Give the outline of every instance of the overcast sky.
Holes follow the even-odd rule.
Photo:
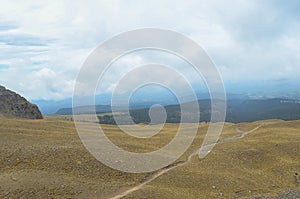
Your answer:
[[[171,29],[187,35],[202,46],[217,66],[228,89],[247,89],[251,84],[254,92],[266,84],[272,85],[267,89],[275,89],[285,92],[299,92],[297,85],[300,74],[300,1],[294,0],[285,1],[275,0],[206,1],[202,0],[178,1],[171,0],[157,1],[114,1],[110,0],[106,1],[36,1],[32,0],[24,1],[14,1],[0,0],[0,84],[20,93],[30,99],[63,99],[72,96],[75,80],[81,66],[89,54],[102,42],[119,33],[143,27],[151,27]],[[125,64],[139,64],[149,60],[140,54],[136,54],[123,60]],[[110,88],[110,84],[105,87]]]

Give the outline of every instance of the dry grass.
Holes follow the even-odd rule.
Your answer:
[[[0,118],[0,198],[106,198],[139,183],[152,174],[128,174],[111,169],[94,159],[82,145],[75,129],[73,122],[55,118],[47,118],[43,120],[29,120]],[[287,190],[298,188],[293,177],[294,171],[300,171],[300,121],[287,122],[276,120],[264,121],[265,125],[256,131],[239,140],[218,144],[206,158],[200,160],[196,157],[189,163],[166,173],[145,186],[140,190],[130,194],[126,198],[239,198],[256,195],[276,194]],[[174,124],[167,124],[161,133],[149,139],[131,138],[119,130],[117,126],[109,125],[103,126],[107,135],[114,143],[127,150],[137,152],[145,152],[157,149],[163,146],[171,140],[179,125]],[[261,124],[262,120],[254,123],[228,124],[225,125],[222,137],[229,137],[237,135],[236,128],[247,131],[252,129]],[[199,124],[199,132],[191,147],[178,161],[186,159],[189,154],[200,146],[204,137],[207,128],[207,124]]]
[[[300,121],[293,121],[289,122],[279,121],[265,121],[266,125],[242,139],[230,142],[218,144],[212,152],[205,158],[200,161],[196,156],[191,163],[174,169],[145,186],[143,189],[133,193],[125,198],[219,198],[243,198],[258,195],[276,195],[289,189],[299,189],[294,178],[294,172],[300,170]],[[256,122],[254,123],[246,123],[225,127],[223,134],[224,137],[232,133],[233,127],[238,127],[247,130],[249,130],[262,122]]]
[[[73,198],[77,197],[82,198],[92,198],[110,194],[119,190],[120,188],[133,185],[138,183],[144,178],[145,174],[128,174],[114,170],[102,164],[93,158],[82,145],[72,122],[57,120],[32,120],[10,119],[0,118],[0,198],[48,198]]]

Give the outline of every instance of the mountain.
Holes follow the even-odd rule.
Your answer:
[[[43,115],[44,114],[53,114],[62,107],[71,107],[72,105],[72,98],[66,98],[68,99],[58,100],[31,100],[32,103],[37,104],[39,108]]]
[[[259,120],[272,119],[292,120],[296,120],[300,119],[300,100],[286,99],[274,98],[276,99],[256,100],[241,100],[229,101],[227,108],[227,115],[226,120],[229,122],[250,122]]]
[[[68,107],[72,107],[72,98],[64,98],[66,99],[58,100],[30,100],[35,104],[37,104],[43,114],[55,114],[58,112],[64,111],[59,109],[65,109],[68,112],[65,114],[71,114],[72,112],[72,110],[67,110],[64,108]],[[98,104],[109,104],[111,101],[111,94],[107,93],[103,93],[105,94],[97,95],[96,94],[95,99],[97,103]],[[83,98],[83,104],[84,102],[85,98],[84,100]]]
[[[244,122],[250,122],[258,120],[272,119],[293,120],[300,119],[300,100],[289,99],[285,98],[257,99],[249,99],[246,95],[242,96],[242,95],[227,94],[227,109],[226,122],[231,122],[235,123]],[[149,114],[149,110],[152,105],[157,104],[163,105],[167,113],[167,117],[166,121],[169,123],[176,123],[180,122],[181,116],[180,105],[174,101],[170,100],[163,100],[163,97],[156,101],[139,100],[143,96],[141,96],[131,103],[129,107],[130,111],[130,115],[135,123],[151,123]],[[113,118],[111,115],[111,109],[110,105],[96,105],[95,107],[96,113],[103,115],[99,117],[100,123],[104,123],[111,124],[115,123]],[[200,122],[206,121],[210,121],[211,115],[211,104],[210,99],[200,99],[198,102],[200,109]],[[94,106],[81,106],[75,108],[75,112],[81,114],[88,114],[93,112]],[[119,113],[114,115],[126,123],[127,123],[128,117],[124,112],[125,108],[119,107],[113,107]],[[72,114],[72,108],[65,108],[55,112],[58,114]],[[188,105],[188,100],[193,98],[189,96],[185,96],[187,100],[182,104]],[[197,94],[198,99],[206,96],[205,93]],[[194,112],[199,110],[191,110],[190,115],[192,116]],[[144,98],[147,99],[154,99],[152,98]]]
[[[105,113],[109,113],[112,112],[112,107],[109,105],[96,105],[94,109],[94,106],[89,105],[87,106],[82,106],[76,107],[74,108],[75,112],[75,113],[84,114],[90,114],[94,112],[94,110],[95,110],[97,114]],[[158,104],[154,102],[150,103],[146,103],[144,102],[142,103],[138,103],[131,105],[130,106],[130,110],[142,109],[149,108],[154,104]],[[63,115],[69,115],[73,113],[73,112],[72,108],[61,108],[54,114]],[[114,111],[121,111],[121,112],[125,110],[125,108],[120,106],[121,107],[114,107]]]
[[[82,106],[78,107],[75,107],[75,111],[76,113],[85,114],[89,114],[93,112],[94,106]],[[104,113],[111,112],[111,106],[109,105],[96,105],[95,108],[96,112],[99,113]],[[69,115],[73,113],[73,112],[72,108],[62,108],[57,111],[56,114],[63,115]]]
[[[300,100],[280,99],[246,100],[236,99],[238,100],[227,100],[227,105],[226,122],[240,123],[241,122],[250,122],[260,120],[272,119],[293,120],[300,120]],[[150,123],[149,108],[145,108],[143,109],[131,109],[130,112],[131,117],[135,123]],[[180,105],[178,104],[174,105],[164,106],[167,114],[166,122],[171,123],[179,123],[181,118]],[[199,100],[198,102],[200,109],[200,122],[205,122],[210,121],[211,115],[211,103],[209,99],[205,100]],[[112,117],[111,112],[105,115],[99,116],[100,123],[114,124],[115,123]],[[124,117],[124,121],[126,121],[124,114],[120,113],[115,116],[120,118]],[[191,117],[193,112],[198,110],[191,110]]]
[[[150,107],[154,104],[160,104],[165,106],[172,104],[178,104],[178,100],[170,94],[166,92],[153,92],[155,93],[147,92],[139,93],[132,96],[130,100],[131,105],[134,109],[139,108],[145,108]],[[72,98],[67,98],[60,100],[31,100],[32,103],[37,104],[40,110],[44,114],[71,114],[72,112],[71,108],[72,106]],[[95,100],[96,104],[100,104],[103,105],[107,104],[111,104],[111,93],[103,93],[95,96]],[[249,96],[245,94],[241,94],[227,93],[226,95],[227,99],[249,99]],[[211,95],[207,92],[196,91],[196,95],[197,99],[209,99]],[[184,102],[190,101],[194,99],[194,96],[190,95],[186,95],[184,98]],[[122,99],[122,95],[117,98]],[[102,110],[99,111],[102,112]]]
[[[157,93],[150,93],[136,94],[132,96],[129,103],[130,109],[146,109],[151,107],[152,105],[157,104],[164,106],[179,104],[179,103],[175,96],[173,96],[165,92],[161,92]],[[72,114],[72,100],[73,99],[69,98],[64,100],[58,101],[46,101],[41,100],[33,101],[38,104],[44,114]],[[111,95],[107,94],[95,95],[96,107],[96,113],[103,113],[111,111],[108,104],[111,104]],[[240,94],[227,93],[226,98],[230,100],[235,99],[249,99],[248,95]],[[201,101],[205,101],[210,98],[210,94],[205,92],[196,92],[196,98]],[[76,109],[81,109],[75,112],[88,113],[93,113],[93,106],[86,105],[88,106],[84,106],[76,107]],[[191,95],[185,95],[181,97],[183,103],[192,101],[195,97]],[[116,99],[122,103],[124,103],[121,96]],[[114,108],[120,111],[125,109],[123,108],[116,108]]]
[[[23,97],[18,94],[14,92],[9,90],[2,86],[0,86],[0,116],[11,117],[16,117],[32,119],[42,119],[43,117],[41,113],[36,105],[29,102]]]

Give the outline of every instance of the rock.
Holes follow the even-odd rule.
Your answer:
[[[29,102],[23,97],[18,94],[14,92],[9,90],[2,86],[0,86],[0,116],[11,117],[16,117],[32,119],[43,119],[43,117],[40,111],[36,105]]]
[[[294,173],[294,177],[297,177],[298,176],[298,172],[295,171]]]

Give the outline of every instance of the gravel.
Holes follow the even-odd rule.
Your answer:
[[[251,197],[247,199],[300,199],[300,190],[290,190],[286,192],[277,196],[267,196],[255,197]]]

